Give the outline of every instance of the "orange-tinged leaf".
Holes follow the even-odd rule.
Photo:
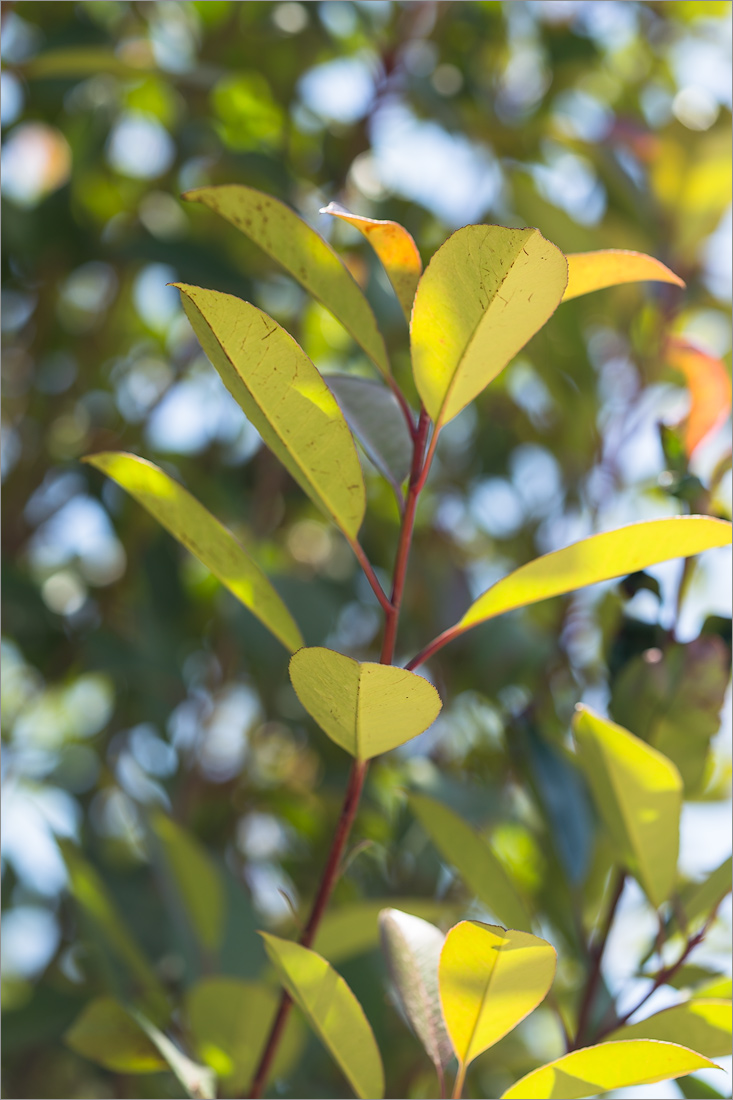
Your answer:
[[[657,259],[639,252],[616,249],[608,249],[584,253],[572,253],[567,255],[568,269],[568,283],[562,300],[565,301],[598,290],[622,284],[643,281],[660,281],[674,284],[682,287],[686,285],[683,280]]]
[[[668,341],[666,349],[666,360],[669,366],[683,374],[690,394],[691,402],[690,412],[684,430],[685,449],[688,455],[727,417],[731,407],[731,379],[725,365],[720,359],[707,354],[696,346],[680,338],[673,337]]]

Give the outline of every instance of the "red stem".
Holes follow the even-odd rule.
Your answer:
[[[448,629],[435,638],[426,646],[405,666],[408,671],[412,671],[421,665],[447,644],[465,631],[457,625]]]
[[[622,895],[626,876],[622,870],[618,875],[601,934],[590,950],[590,960],[591,964],[578,1016],[578,1022],[575,1040],[568,1049],[573,1050],[578,1049],[581,1045],[587,1029],[601,971],[601,964],[606,944],[613,922],[618,904]]]

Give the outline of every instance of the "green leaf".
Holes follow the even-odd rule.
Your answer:
[[[379,916],[382,948],[393,984],[402,1009],[414,1032],[438,1071],[447,1066],[453,1057],[453,1050],[442,1016],[438,984],[438,971],[441,952],[445,939],[443,933],[431,923],[396,909],[384,909]]]
[[[194,1049],[198,1058],[215,1070],[226,1094],[235,1096],[242,1093],[252,1081],[279,1005],[279,996],[273,988],[260,984],[227,977],[210,977],[197,982],[185,995],[185,1011]],[[303,1029],[297,1018],[291,1015],[286,1026],[269,1076],[285,1076],[294,1064],[302,1048]]]
[[[733,995],[733,979],[729,976],[719,975],[695,989],[692,994],[693,997],[723,999],[729,1002]]]
[[[192,1100],[215,1100],[217,1095],[215,1074],[208,1067],[199,1065],[189,1058],[162,1032],[152,1024],[141,1014],[133,1009],[131,1014],[148,1037],[164,1058],[167,1064]]]
[[[694,998],[683,1003],[665,1009],[641,1021],[617,1029],[607,1036],[607,1041],[647,1038],[686,1045],[708,1058],[724,1057],[730,1054],[733,1029],[732,1015],[733,1011],[730,1000],[719,998]]]
[[[679,841],[679,825],[682,801],[682,780],[676,767],[664,756],[621,727],[595,713],[587,707],[578,705],[573,725],[579,760],[589,781],[596,805],[616,847],[618,857],[638,879],[653,906],[657,908],[669,898],[675,883]]]
[[[732,886],[733,864],[733,859],[729,856],[700,883],[690,883],[684,887],[680,893],[680,905],[688,925],[702,918],[706,919],[712,911],[731,890]]]
[[[612,1090],[675,1078],[700,1068],[718,1068],[713,1062],[682,1046],[647,1040],[633,1040],[624,1042],[604,1043],[574,1051],[528,1074],[504,1092],[502,1100],[576,1100]]]
[[[114,1072],[139,1074],[154,1073],[167,1069],[166,1060],[139,1025],[113,997],[101,996],[95,998],[88,1003],[64,1035],[64,1042],[77,1053]]]
[[[320,212],[334,216],[350,224],[361,232],[372,246],[383,265],[409,323],[415,293],[422,270],[422,261],[414,239],[402,225],[390,220],[379,220],[351,213],[338,203],[331,202]]]
[[[359,529],[365,512],[365,487],[354,441],[336,401],[313,364],[293,338],[262,311],[235,296],[174,283],[181,292],[185,311],[206,355],[265,442],[315,504],[353,540]]]
[[[278,971],[287,990],[344,1073],[356,1094],[364,1100],[380,1100],[384,1092],[384,1076],[380,1054],[371,1028],[357,999],[342,977],[318,954],[293,942],[261,932],[268,955]]]
[[[216,950],[220,945],[223,932],[225,915],[223,886],[217,869],[200,843],[162,812],[153,812],[150,818],[152,828],[162,848],[166,862],[181,898],[186,915],[191,922],[203,947],[209,952]]]
[[[379,940],[378,916],[383,909],[398,905],[402,911],[428,921],[447,924],[454,920],[457,914],[457,907],[444,902],[421,898],[400,897],[394,898],[371,899],[347,904],[335,909],[330,908],[321,922],[312,947],[332,964],[348,959],[377,947]]]
[[[436,689],[424,678],[397,667],[367,662],[361,663],[325,647],[302,648],[291,658],[289,668],[291,681],[301,704],[330,738],[357,759],[366,760],[403,744],[429,727],[438,715],[442,704]]]
[[[439,970],[440,995],[446,1027],[459,1062],[463,1068],[513,1029],[541,1003],[552,985],[556,967],[556,952],[549,943],[530,934],[472,921],[463,921],[449,931],[441,954]]]
[[[202,188],[187,192],[182,197],[189,201],[202,203],[231,222],[276,261],[339,320],[385,376],[391,374],[384,341],[369,303],[342,260],[318,233],[286,205],[271,196],[242,185],[224,185]]]
[[[230,532],[185,489],[155,465],[134,455],[120,452],[102,452],[83,459],[114,480],[141,504],[218,578],[281,642],[291,653],[303,644],[302,636],[290,613],[266,576]]]
[[[509,574],[486,591],[473,603],[454,630],[461,632],[508,611],[593,584],[642,570],[653,564],[676,558],[690,557],[711,548],[729,545],[731,536],[731,525],[724,521],[702,516],[680,516],[634,524],[609,532],[595,535],[560,550],[543,555]]]
[[[706,1082],[699,1078],[694,1076],[687,1076],[677,1079],[677,1085],[684,1097],[690,1100],[724,1100],[724,1094],[713,1088]]]
[[[325,381],[336,399],[351,430],[361,443],[367,455],[377,469],[393,486],[398,493],[402,484],[410,472],[412,457],[412,444],[404,417],[397,400],[392,391],[380,383],[358,377],[342,375],[326,375]]]
[[[592,252],[567,254],[568,274],[568,283],[563,297],[564,301],[598,290],[618,285],[642,281],[660,281],[685,287],[685,282],[661,262],[645,254],[628,250],[606,249]]]
[[[123,78],[140,81],[145,69],[153,69],[156,64],[151,50],[148,63],[130,65],[116,55],[113,50],[98,46],[72,46],[41,52],[22,65],[22,73],[28,79],[65,79],[86,76],[94,76],[104,73]]]
[[[492,914],[508,926],[531,929],[532,920],[525,904],[505,870],[486,841],[456,814],[441,803],[424,795],[410,794],[409,805],[445,860],[456,868],[468,887]]]
[[[458,230],[437,250],[418,284],[412,315],[411,336],[413,370],[416,385],[425,407],[438,428],[448,422],[470,403],[497,375],[550,317],[562,299],[567,282],[567,263],[562,253],[535,229],[509,229],[498,226],[470,225]]]

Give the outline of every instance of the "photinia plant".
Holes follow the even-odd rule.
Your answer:
[[[566,299],[625,282],[657,280],[684,286],[679,277],[651,256],[617,250],[565,255],[536,229],[468,224],[437,249],[424,272],[417,246],[402,225],[354,215],[333,203],[324,211],[360,230],[380,258],[409,324],[412,374],[420,405],[414,410],[395,378],[372,308],[341,257],[286,205],[249,187],[234,185],[198,189],[184,196],[223,216],[269,254],[344,326],[375,367],[375,378],[321,374],[290,334],[259,308],[230,294],[177,283],[187,316],[207,357],[266,444],[318,509],[343,533],[385,615],[380,662],[361,662],[323,647],[305,647],[299,625],[255,558],[189,492],[162,470],[132,453],[104,452],[85,459],[133,496],[266,626],[290,655],[289,676],[300,703],[325,734],[354,759],[327,865],[297,941],[262,932],[266,953],[283,987],[279,1002],[271,986],[210,975],[190,991],[179,1013],[113,911],[95,874],[70,850],[66,853],[73,893],[89,918],[101,927],[113,953],[136,973],[136,1005],[102,998],[84,1011],[67,1035],[71,1047],[111,1068],[143,1073],[170,1066],[191,1096],[262,1095],[270,1078],[290,1074],[300,1046],[289,1015],[295,1003],[359,1097],[382,1097],[386,1088],[379,1049],[361,1004],[333,964],[338,954],[326,907],[339,874],[371,759],[408,741],[432,725],[442,706],[437,690],[416,670],[459,635],[511,610],[677,558],[685,559],[730,542],[730,524],[706,515],[658,519],[591,536],[519,567],[479,595],[455,624],[430,641],[402,667],[395,666],[396,641],[416,511],[443,429],[492,382]],[[444,935],[417,901],[410,914],[378,903],[353,935],[372,943],[379,929],[397,1004],[435,1066],[441,1095],[446,1096],[446,1071],[455,1068],[453,1097],[460,1097],[470,1065],[549,997],[565,1029],[567,1053],[510,1085],[503,1097],[578,1097],[691,1073],[729,1050],[730,1004],[720,996],[674,1007],[630,1024],[646,998],[620,1019],[613,1010],[599,1020],[596,1002],[602,954],[626,876],[635,878],[662,920],[685,936],[678,958],[653,975],[653,990],[669,979],[701,940],[730,884],[727,869],[674,907],[683,780],[676,761],[588,708],[579,707],[574,724],[575,754],[612,847],[617,870],[574,1013],[563,1012],[552,997],[556,949],[537,935],[538,914],[484,840],[455,811],[419,793],[409,799],[416,820],[475,896],[502,925],[464,919]],[[223,917],[221,891],[195,842],[162,814],[151,817],[151,828],[208,951],[219,942]],[[390,588],[385,589],[358,539],[368,496],[356,440],[395,493],[402,521]]]

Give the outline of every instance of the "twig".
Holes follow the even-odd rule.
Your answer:
[[[576,1038],[569,1049],[574,1050],[581,1046],[587,1030],[600,976],[602,959],[618,905],[624,888],[626,872],[621,870],[617,875],[616,882],[601,933],[593,943],[589,950],[590,966],[579,1011]]]

